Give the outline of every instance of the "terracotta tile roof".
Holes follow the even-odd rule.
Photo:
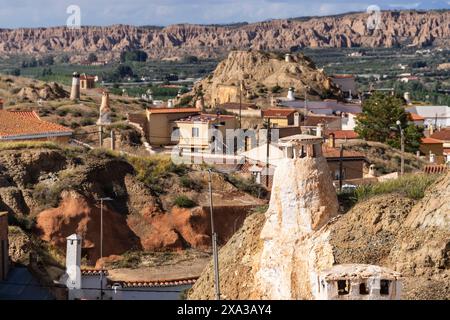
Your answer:
[[[410,113],[410,116],[413,121],[421,121],[425,120],[425,118],[415,113]]]
[[[443,141],[441,140],[436,139],[428,137],[424,137],[423,139],[422,137],[421,143],[424,144],[443,144]]]
[[[351,130],[327,130],[326,133],[328,135],[333,134],[335,135],[335,139],[358,139],[359,137],[357,133],[355,131]]]
[[[444,154],[450,154],[450,148],[444,148],[443,151]]]
[[[90,276],[94,276],[99,275],[102,273],[105,275],[108,275],[108,270],[100,269],[82,269],[81,272],[82,275]]]
[[[199,113],[201,110],[195,108],[191,108],[187,107],[188,108],[150,108],[147,110],[151,113],[149,114],[164,114],[183,113],[187,113],[191,112],[195,113],[195,112]]]
[[[335,74],[331,76],[331,78],[340,79],[350,79],[354,78],[354,75],[348,74]]]
[[[341,118],[340,117],[332,116],[314,116],[308,115],[310,116],[306,117],[305,126],[316,126],[321,123],[324,124],[333,123],[331,122],[337,121]]]
[[[323,156],[326,158],[339,158],[340,156],[340,149],[338,148],[332,148],[328,146],[324,145],[322,147]],[[344,149],[343,157],[346,158],[365,158],[365,155],[362,153],[350,150],[346,150]]]
[[[210,122],[223,119],[234,119],[237,117],[234,115],[226,115],[206,114],[201,114],[197,115],[189,116],[188,117],[177,120],[174,122]]]
[[[184,285],[194,284],[198,278],[199,277],[196,277],[192,278],[188,278],[172,280],[164,280],[150,281],[146,282],[144,281],[120,282],[116,282],[114,283],[119,283],[121,284],[123,288],[129,288],[162,287],[166,287]]]
[[[0,140],[25,139],[30,139],[55,136],[65,136],[70,135],[74,132],[72,130],[63,126],[49,122],[41,120],[35,112],[31,111],[14,111],[0,110]]]
[[[264,111],[263,112],[263,117],[283,117],[281,118],[287,117],[291,115],[297,111],[298,110],[293,109],[289,109],[271,108],[273,109],[268,109]]]
[[[11,111],[9,110],[7,111],[13,113],[22,117],[28,118],[32,118],[40,120],[40,118],[38,114],[34,111]]]
[[[441,140],[446,141],[450,141],[450,129],[442,129],[439,131],[437,131],[433,133],[433,135],[429,136],[432,138]]]
[[[82,74],[81,76],[80,74],[80,80],[95,80],[96,77],[91,75]]]
[[[238,103],[233,103],[229,102],[231,103],[225,103],[218,105],[219,108],[228,109],[238,109],[240,108],[240,104]],[[242,110],[251,109],[258,109],[258,108],[255,104],[251,103],[242,103]]]

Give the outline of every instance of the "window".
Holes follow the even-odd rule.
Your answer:
[[[359,287],[359,291],[361,295],[368,295],[369,293],[369,291],[366,283],[361,283]]]
[[[199,137],[199,128],[194,128],[196,127],[192,128],[192,137]]]
[[[387,295],[389,294],[389,290],[390,282],[389,280],[380,280],[380,294],[383,295]]]
[[[349,294],[350,288],[350,281],[348,280],[339,280],[337,281],[338,287],[338,295],[345,295]]]

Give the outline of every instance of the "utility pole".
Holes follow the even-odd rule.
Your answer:
[[[214,282],[215,286],[216,300],[220,300],[220,291],[219,268],[218,251],[217,244],[217,235],[215,231],[214,224],[213,206],[212,185],[212,176],[211,169],[208,169],[209,175],[209,189],[210,211],[211,226],[212,244],[213,254],[214,272],[215,278]]]
[[[270,163],[269,165],[270,152],[271,134],[271,127],[270,118],[268,118],[267,123],[267,136],[266,140],[267,144],[266,153],[266,184],[267,190],[269,187],[269,169]]]
[[[339,188],[340,192],[342,191],[343,179],[343,165],[344,149],[343,144],[341,144],[340,149],[339,166]]]
[[[401,126],[401,122],[398,120],[396,123],[400,131],[401,139],[401,173],[400,173],[403,177],[404,173],[404,161],[405,143],[404,131],[403,128]]]
[[[242,126],[241,120],[242,118],[242,94],[243,82],[244,81],[240,80],[239,99],[239,127],[241,130]]]
[[[103,145],[103,126],[101,125],[99,125],[99,147],[101,148]]]
[[[304,126],[306,126],[306,118],[308,113],[307,104],[307,94],[310,87],[307,85],[306,87],[305,85],[305,89],[304,104]]]
[[[100,200],[100,259],[104,258],[103,257],[103,202],[106,201],[110,201],[114,200],[108,197],[106,198],[102,198],[98,199]],[[103,270],[100,270],[100,300],[103,300],[103,294],[104,296],[103,287]]]

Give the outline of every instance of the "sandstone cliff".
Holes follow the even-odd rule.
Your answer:
[[[285,259],[285,271],[296,265],[296,272],[287,287],[292,289],[290,293],[294,299],[312,299],[308,286],[310,271],[307,266],[297,263],[304,259],[322,270],[334,264],[360,263],[381,265],[402,272],[402,299],[450,299],[450,251],[449,212],[450,173],[441,177],[437,183],[428,190],[424,198],[418,202],[398,194],[377,196],[358,204],[348,212],[331,220],[321,229],[309,235],[300,237],[296,247],[298,259]],[[263,228],[267,224],[265,215],[256,213],[247,219],[242,227],[219,252],[221,288],[224,299],[242,299],[261,298],[260,287],[255,285],[260,268],[259,262],[264,251],[264,240],[260,238]],[[188,295],[190,299],[214,299],[213,270],[211,264],[204,272]],[[304,287],[295,287],[294,283],[299,283],[297,279],[303,279]],[[271,274],[277,280],[284,271]],[[309,249],[302,253],[303,248]]]
[[[436,45],[448,45],[450,34],[450,12],[444,10],[427,12],[405,11],[396,12],[392,11],[382,12],[380,29],[374,32],[366,27],[369,14],[363,13],[346,14],[338,16],[277,20],[228,27],[195,25],[174,25],[163,28],[116,25],[108,27],[84,27],[80,30],[71,30],[61,27],[28,29],[0,30],[0,53],[18,53],[39,54],[51,52],[99,52],[109,57],[124,50],[135,49],[143,49],[155,58],[181,57],[187,54],[206,57],[218,56],[234,48],[264,50],[287,50],[305,47],[388,47],[410,44],[417,46]]]
[[[228,102],[239,102],[241,94],[243,102],[263,100],[269,106],[270,96],[285,96],[290,87],[295,88],[295,94],[302,98],[306,95],[311,99],[334,97],[340,97],[340,91],[331,81],[322,70],[318,70],[310,59],[301,54],[293,54],[290,62],[286,62],[283,55],[267,53],[253,50],[247,51],[231,51],[227,58],[220,63],[212,74],[195,85],[193,92],[187,95],[194,95],[203,94],[205,103],[210,106]],[[273,88],[277,88],[277,93],[272,93]]]
[[[30,236],[37,237],[56,248],[61,253],[65,253],[66,237],[75,232],[83,236],[84,256],[89,264],[94,264],[99,257],[100,208],[98,199],[102,197],[110,197],[114,200],[104,204],[104,256],[119,255],[131,250],[137,251],[142,250],[150,251],[181,250],[188,248],[208,249],[210,242],[209,212],[204,192],[206,177],[204,172],[191,172],[187,169],[170,173],[170,160],[156,159],[147,166],[157,166],[167,183],[158,183],[159,191],[154,191],[152,186],[141,181],[135,168],[127,159],[99,151],[88,152],[82,149],[74,148],[67,149],[45,144],[29,144],[26,150],[19,144],[9,150],[4,144],[0,153],[0,210],[8,211],[11,222],[22,227]],[[252,208],[265,202],[240,191],[218,174],[214,174],[213,185],[219,236],[219,239],[223,244],[242,223],[245,217]],[[195,200],[198,206],[191,208],[180,208],[174,205],[174,198],[180,194],[184,194]],[[195,188],[188,185],[181,186],[181,177],[191,184],[196,184]],[[168,163],[167,168],[160,163]],[[233,203],[228,200],[231,196]]]

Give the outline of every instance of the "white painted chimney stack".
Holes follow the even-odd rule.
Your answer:
[[[288,92],[287,99],[289,101],[294,101],[295,99],[294,93],[294,89],[291,87]]]
[[[66,259],[66,268],[67,280],[66,285],[68,289],[81,289],[81,253],[82,239],[78,234],[73,234],[67,238]]]
[[[72,84],[71,91],[70,100],[75,101],[80,100],[80,75],[76,72],[74,72],[73,75],[72,80]]]

